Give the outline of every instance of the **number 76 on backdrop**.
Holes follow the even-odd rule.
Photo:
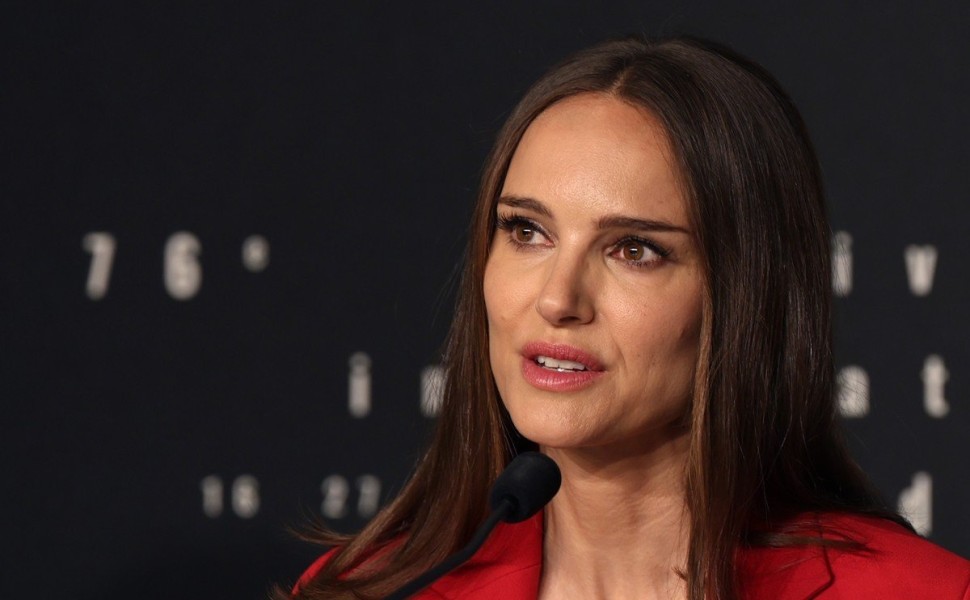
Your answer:
[[[203,282],[203,270],[200,260],[202,245],[197,236],[188,231],[178,231],[169,236],[164,245],[161,271],[165,290],[171,298],[182,301],[189,300],[198,294]],[[92,300],[101,300],[107,295],[111,282],[111,277],[117,246],[116,238],[109,232],[90,232],[82,237],[82,247],[91,257],[85,288],[86,296]],[[244,267],[253,273],[262,271],[269,265],[270,249],[269,242],[262,235],[250,235],[241,243],[241,260]]]

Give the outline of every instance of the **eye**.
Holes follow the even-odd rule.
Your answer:
[[[638,238],[626,238],[616,245],[611,253],[611,255],[627,263],[637,267],[650,266],[660,261],[670,254],[668,251],[649,241]]]
[[[507,215],[509,216],[498,215],[496,223],[497,229],[506,232],[510,243],[520,246],[532,246],[542,244],[546,237],[542,229],[534,222],[526,218],[516,215]]]

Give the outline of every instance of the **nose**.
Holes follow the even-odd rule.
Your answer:
[[[536,310],[546,321],[555,326],[564,326],[587,323],[593,319],[595,312],[594,300],[592,295],[593,285],[593,278],[584,256],[571,257],[561,253],[550,264],[550,269],[545,282],[536,300]]]

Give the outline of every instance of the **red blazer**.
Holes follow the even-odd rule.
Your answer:
[[[888,521],[851,515],[823,515],[822,520],[827,531],[837,531],[867,545],[868,552],[856,553],[816,546],[788,548],[757,548],[738,551],[741,597],[745,600],[880,600],[970,600],[970,562],[935,545]],[[500,524],[486,543],[469,561],[413,597],[422,600],[460,599],[465,600],[535,600],[538,590],[542,560],[543,520],[540,514],[519,524]],[[297,588],[309,582],[330,557],[329,552],[316,561],[300,578]]]

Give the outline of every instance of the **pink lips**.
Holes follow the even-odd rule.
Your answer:
[[[578,390],[588,386],[604,374],[602,366],[593,356],[577,348],[561,344],[553,344],[542,342],[531,342],[523,348],[522,372],[525,379],[532,386],[543,390],[565,392]],[[537,356],[543,356],[558,360],[564,360],[583,364],[587,370],[577,371],[563,371],[546,368],[536,362]]]

